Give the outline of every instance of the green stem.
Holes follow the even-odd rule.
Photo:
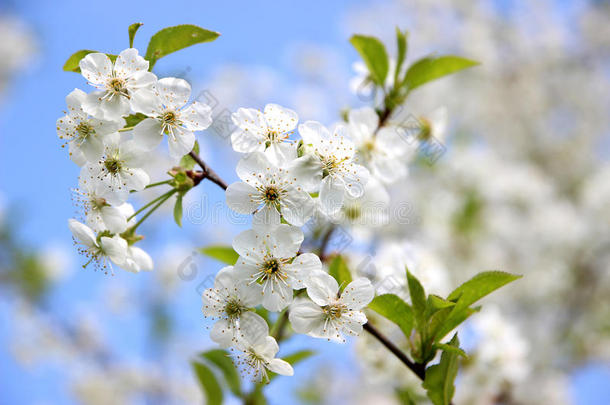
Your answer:
[[[154,199],[139,209],[133,214],[129,217],[128,216],[127,221],[131,220],[132,219],[137,215],[150,206],[167,196],[170,196],[177,190],[173,189]]]
[[[145,189],[147,189],[155,187],[166,184],[168,184],[173,180],[169,179],[168,180],[152,183],[146,186]],[[137,192],[136,190],[132,190],[129,192],[133,193]]]
[[[118,130],[118,132],[126,132],[131,130],[135,127],[131,126],[133,127],[125,127]]]
[[[147,218],[177,191],[176,189],[172,189],[172,190],[158,198],[158,203],[151,208],[134,226],[130,228],[131,233],[132,232],[136,232],[135,231],[140,224],[144,222]]]

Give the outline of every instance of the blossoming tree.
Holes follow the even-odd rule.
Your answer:
[[[262,109],[240,108],[231,116],[235,129],[230,137],[233,150],[242,155],[236,169],[240,181],[229,185],[199,157],[198,133],[212,125],[212,107],[199,101],[191,101],[191,86],[186,80],[171,77],[159,78],[151,71],[158,59],[191,45],[215,40],[220,34],[192,25],[171,26],[154,34],[143,57],[132,45],[140,24],[133,24],[129,28],[129,48],[115,55],[81,49],[69,58],[63,70],[81,73],[91,87],[88,93],[77,88],[66,96],[67,114],[57,120],[57,131],[72,159],[81,169],[75,197],[82,209],[82,218],[68,221],[78,248],[89,260],[85,263],[111,274],[116,267],[136,273],[155,269],[152,258],[137,244],[144,236],[137,233],[139,226],[160,207],[175,197],[174,220],[181,227],[183,196],[206,180],[225,190],[227,206],[235,212],[252,216],[251,228],[236,235],[231,246],[203,250],[226,264],[215,276],[214,284],[202,292],[202,315],[215,320],[209,335],[220,347],[201,354],[192,366],[210,403],[222,403],[224,386],[246,403],[265,404],[265,384],[278,375],[293,376],[295,364],[312,353],[305,349],[278,359],[279,344],[299,333],[334,343],[345,343],[348,337],[369,333],[421,380],[428,396],[435,405],[451,403],[460,358],[468,355],[461,349],[455,328],[481,307],[472,306],[483,297],[519,277],[496,270],[480,273],[444,296],[426,293],[426,287],[407,267],[402,270],[407,283],[390,288],[352,268],[341,252],[329,250],[329,239],[344,221],[361,217],[366,227],[365,209],[375,215],[374,199],[387,199],[387,189],[405,177],[416,148],[430,142],[441,124],[430,121],[396,119],[409,93],[424,84],[478,64],[461,56],[430,56],[406,65],[407,33],[396,31],[396,59],[390,60],[384,44],[374,37],[355,35],[350,39],[366,67],[358,85],[374,93],[373,106],[347,111],[343,121],[329,127],[315,121],[299,122],[298,112],[272,103]],[[171,167],[167,167],[167,179],[152,184],[144,165],[153,151],[166,141]],[[373,312],[395,324],[409,342],[407,351],[378,330],[368,318]],[[129,202],[131,195],[150,188],[170,188],[136,210]],[[311,243],[303,244],[311,223],[323,232],[310,232]],[[237,369],[253,383],[245,385],[238,376]],[[219,374],[226,384],[219,384]]]

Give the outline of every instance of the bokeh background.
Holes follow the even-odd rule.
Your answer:
[[[260,108],[270,101],[295,109],[302,120],[313,119],[329,124],[339,119],[341,109],[371,104],[367,98],[352,91],[357,55],[347,41],[353,33],[373,34],[393,45],[395,26],[410,30],[409,61],[433,52],[458,54],[483,62],[479,68],[437,82],[414,93],[406,108],[421,117],[445,106],[449,125],[442,139],[447,151],[433,164],[415,166],[406,182],[390,190],[394,201],[408,202],[410,222],[385,226],[370,253],[377,268],[390,267],[417,248],[413,260],[429,292],[444,293],[480,270],[499,269],[526,276],[485,303],[485,308],[464,327],[465,344],[473,354],[458,376],[457,404],[610,404],[610,141],[610,3],[606,1],[479,1],[419,0],[272,2],[229,3],[202,1],[106,2],[1,0],[0,17],[0,404],[199,403],[203,398],[187,362],[198,352],[214,346],[207,337],[209,324],[200,313],[200,294],[222,264],[196,254],[195,248],[229,241],[248,222],[225,209],[221,192],[208,183],[187,195],[184,228],[178,229],[167,211],[144,224],[145,246],[157,263],[154,272],[135,275],[118,270],[113,276],[80,268],[84,260],[76,254],[66,222],[76,211],[70,198],[79,170],[68,158],[55,133],[55,122],[65,108],[64,96],[75,87],[87,88],[82,76],[61,69],[68,56],[80,48],[116,53],[127,47],[127,25],[143,21],[134,45],[144,52],[148,38],[162,27],[190,22],[223,34],[216,42],[191,47],[161,60],[154,69],[159,76],[180,76],[192,82],[193,96],[213,104],[217,116],[241,106]],[[393,390],[414,384],[407,371],[366,338],[341,346],[302,337],[285,344],[280,355],[307,344],[318,353],[297,367],[295,377],[276,379],[268,388],[270,403],[398,403]],[[207,131],[199,135],[202,156],[229,181],[235,181],[234,165],[238,158],[221,132]],[[149,168],[161,180],[166,166]],[[353,250],[354,261],[363,253]]]

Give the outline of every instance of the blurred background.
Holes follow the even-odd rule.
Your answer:
[[[393,221],[371,235],[354,230],[355,239],[378,241],[368,250],[377,269],[389,268],[405,260],[411,262],[429,292],[446,293],[480,270],[499,269],[526,276],[487,301],[482,309],[461,330],[470,356],[458,376],[455,404],[610,404],[610,112],[610,3],[606,1],[480,1],[418,0],[274,2],[268,1],[233,4],[206,1],[136,2],[109,0],[97,4],[78,1],[0,0],[0,368],[0,404],[157,404],[201,403],[203,399],[188,362],[197,352],[214,346],[207,337],[210,323],[202,317],[200,296],[222,264],[200,256],[194,248],[229,242],[248,222],[224,208],[224,195],[209,183],[187,194],[184,228],[177,228],[168,212],[155,214],[143,227],[145,249],[154,255],[155,271],[136,275],[118,269],[113,276],[81,267],[84,261],[73,247],[66,219],[75,215],[70,189],[76,186],[79,168],[69,160],[55,133],[55,122],[65,108],[65,97],[74,87],[87,88],[81,75],[61,71],[64,61],[79,48],[115,53],[128,47],[127,25],[143,21],[134,44],[143,53],[150,35],[167,26],[190,22],[223,34],[216,42],[195,46],[163,59],[154,67],[157,75],[183,77],[193,84],[193,96],[212,105],[217,118],[241,106],[259,108],[272,101],[298,111],[301,120],[314,119],[329,124],[339,119],[342,110],[371,104],[365,95],[353,91],[358,74],[357,55],[347,40],[354,33],[377,35],[394,49],[395,26],[410,30],[408,61],[433,52],[457,54],[480,61],[483,65],[417,90],[405,105],[412,114],[425,117],[443,106],[448,116],[445,134],[436,134],[445,147],[441,156],[431,164],[414,165],[407,181],[391,189],[392,201],[408,202],[408,223]],[[406,369],[366,337],[341,346],[299,336],[283,345],[280,355],[307,344],[318,353],[296,367],[294,378],[278,378],[267,388],[269,403],[400,404],[394,392],[417,385]],[[235,181],[234,165],[238,158],[222,133],[209,130],[199,135],[202,156],[229,182]],[[162,179],[166,166],[151,167],[152,180]],[[357,263],[363,251],[347,249]]]

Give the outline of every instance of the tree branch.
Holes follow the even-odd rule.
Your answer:
[[[377,329],[367,322],[367,323],[363,325],[363,329],[370,333],[373,336],[381,343],[390,351],[401,361],[416,375],[423,381],[425,378],[425,367],[423,364],[415,363],[408,358],[403,351],[383,335]]]
[[[198,154],[192,151],[189,154],[201,168],[203,171],[204,178],[206,178],[216,184],[224,190],[226,190],[228,186],[226,182],[220,178],[220,176],[204,162]]]

